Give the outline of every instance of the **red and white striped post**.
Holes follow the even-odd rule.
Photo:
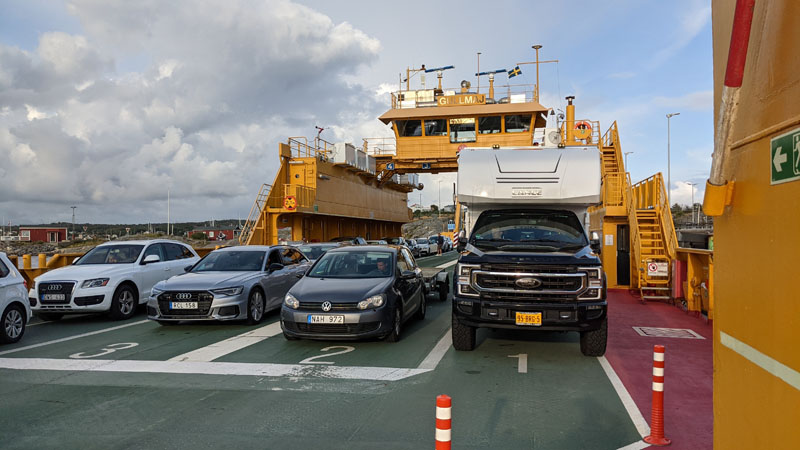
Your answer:
[[[451,398],[446,395],[439,395],[436,399],[436,425],[435,438],[436,442],[435,447],[436,450],[451,450]]]
[[[665,356],[665,347],[662,345],[654,345],[654,351],[653,374],[653,390],[652,401],[651,424],[651,431],[650,435],[644,438],[644,442],[657,446],[666,446],[671,444],[671,440],[664,437],[664,378]]]

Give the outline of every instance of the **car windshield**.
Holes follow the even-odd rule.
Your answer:
[[[339,247],[341,245],[335,244],[312,244],[310,245],[302,245],[295,247],[301,252],[309,259],[316,260],[324,254],[330,249]]]
[[[433,236],[429,238],[429,243],[434,244],[438,243],[438,238],[437,236]]]
[[[75,265],[106,264],[130,264],[136,262],[144,246],[131,244],[127,245],[114,245],[98,246],[91,250],[77,261]]]
[[[416,239],[417,244],[427,244],[428,242],[428,240],[423,238],[418,238],[420,239]]]
[[[484,212],[478,219],[469,242],[476,247],[491,250],[522,251],[550,251],[577,250],[588,245],[581,223],[573,212],[566,211],[539,210],[535,211],[518,211]]]
[[[210,253],[195,265],[191,272],[228,271],[262,271],[266,251],[216,251]]]
[[[389,277],[394,273],[393,254],[389,252],[373,251],[349,251],[345,252],[329,252],[322,256],[306,276],[318,278],[382,278]]]

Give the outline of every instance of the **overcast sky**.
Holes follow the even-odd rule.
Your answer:
[[[695,201],[700,203],[713,149],[712,51],[709,1],[685,0],[668,2],[614,1],[528,1],[460,2],[350,0],[264,1],[236,0],[214,1],[4,0],[0,5],[0,217],[15,224],[71,220],[71,205],[77,206],[77,223],[141,223],[166,221],[166,192],[170,189],[172,221],[191,221],[241,217],[247,214],[262,183],[272,183],[278,165],[277,148],[289,136],[315,136],[315,125],[325,127],[324,139],[360,144],[362,138],[387,135],[390,130],[375,118],[389,108],[389,91],[397,87],[399,73],[407,67],[456,65],[456,69],[445,72],[444,85],[454,87],[464,78],[475,84],[476,52],[481,52],[481,70],[507,68],[535,58],[530,45],[542,44],[540,58],[560,60],[541,68],[542,104],[563,109],[565,95],[576,95],[577,117],[601,121],[603,132],[615,119],[619,124],[623,151],[629,152],[629,169],[635,182],[667,168],[667,113],[681,112],[671,120],[672,201],[690,204],[690,182],[697,183]],[[450,197],[455,175],[423,176],[422,204],[438,203],[440,183],[443,205]],[[521,83],[535,83],[533,66],[522,66]],[[408,203],[419,203],[421,194],[415,190]]]

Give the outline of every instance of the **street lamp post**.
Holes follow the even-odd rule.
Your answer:
[[[70,207],[72,210],[72,228],[71,232],[72,236],[71,240],[74,241],[74,236],[75,216],[75,209],[78,207],[76,206],[72,206]]]
[[[625,160],[625,171],[629,171],[628,166],[627,159],[628,155],[634,153],[633,151],[628,151],[630,152],[624,152]]]
[[[698,185],[695,183],[687,182],[688,186],[689,184],[691,189],[692,207],[692,223],[695,227],[696,226],[695,213],[694,191],[694,186]]]
[[[671,181],[670,154],[670,117],[676,116],[680,114],[679,112],[675,113],[666,114],[668,125],[668,176],[667,191],[668,207],[672,208],[671,207],[670,198],[671,185]]]
[[[438,182],[438,207],[437,211],[438,213],[438,217],[441,217],[441,179],[439,179]]]

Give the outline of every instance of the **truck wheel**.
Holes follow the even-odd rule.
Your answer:
[[[392,331],[386,336],[385,340],[388,342],[396,342],[400,340],[400,335],[402,327],[402,316],[401,311],[399,306],[395,306],[393,313],[394,317],[392,324]]]
[[[448,296],[449,290],[449,284],[446,279],[445,282],[439,284],[439,298],[442,302],[446,301]]]
[[[476,328],[460,323],[454,314],[452,320],[452,337],[453,347],[458,351],[473,351],[476,345]]]
[[[34,315],[44,321],[56,321],[60,320],[63,316],[63,314],[53,313],[37,313]]]
[[[0,343],[14,343],[19,341],[25,332],[26,318],[24,309],[18,305],[9,305],[0,318]]]
[[[109,315],[114,320],[125,320],[131,318],[136,313],[136,309],[138,305],[138,301],[135,291],[128,285],[122,285],[114,292]]]
[[[606,350],[607,338],[607,317],[602,320],[601,328],[597,330],[580,332],[580,348],[583,355],[596,357],[603,356]]]

